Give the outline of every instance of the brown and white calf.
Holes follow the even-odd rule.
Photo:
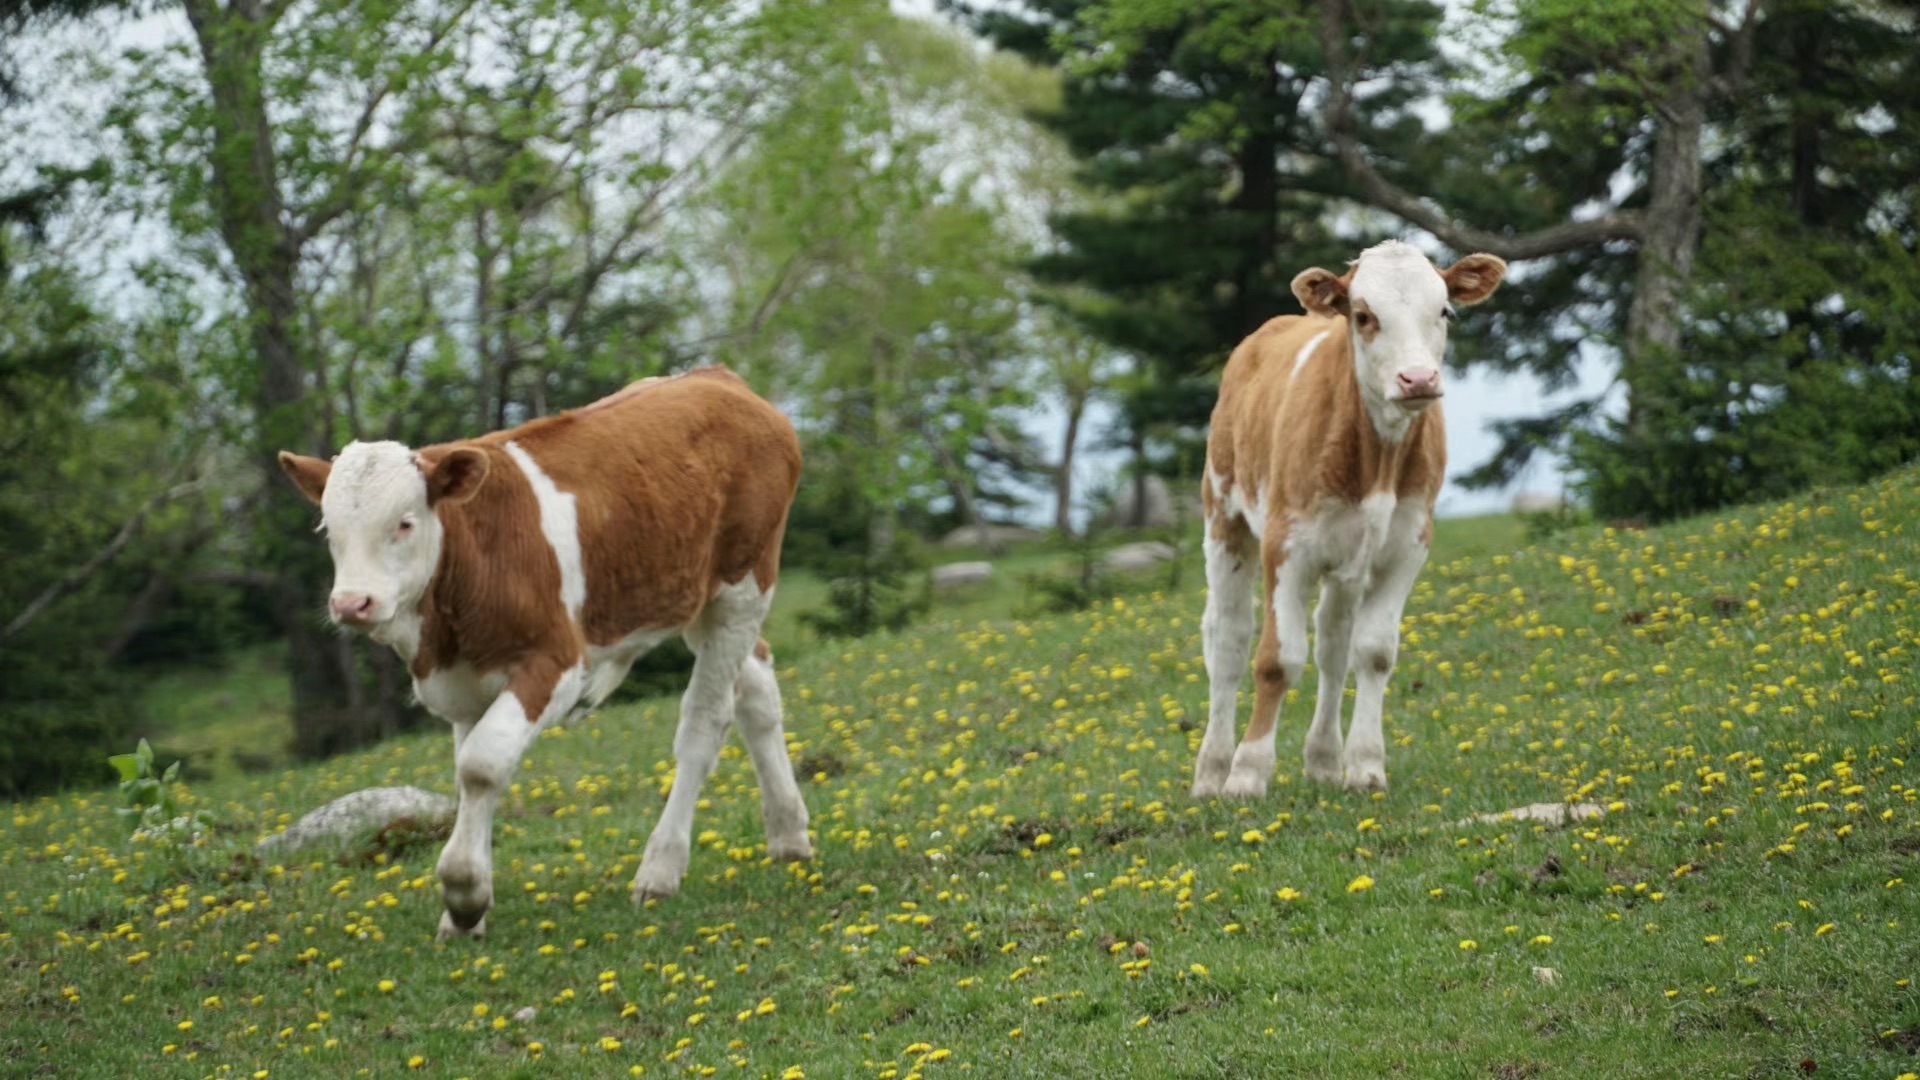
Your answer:
[[[1446,464],[1441,373],[1453,303],[1474,304],[1490,296],[1504,276],[1505,264],[1491,255],[1469,255],[1442,272],[1412,246],[1391,241],[1366,250],[1343,277],[1316,267],[1296,276],[1291,289],[1310,314],[1274,318],[1239,345],[1229,360],[1212,420],[1203,495],[1207,532],[1204,546],[1209,589],[1202,638],[1210,686],[1210,712],[1192,783],[1195,796],[1259,797],[1266,792],[1275,762],[1275,727],[1285,692],[1302,678],[1308,653],[1307,603],[1316,584],[1322,585],[1313,629],[1320,691],[1304,750],[1306,777],[1356,790],[1384,790],[1386,783],[1382,717],[1385,688],[1397,656],[1402,609],[1428,553],[1432,516]],[[1245,676],[1257,618],[1263,625],[1257,650],[1254,712],[1242,742],[1234,746],[1238,690]],[[1343,747],[1340,722],[1350,662],[1358,669],[1353,721]],[[1270,598],[1259,616],[1254,612],[1261,592]]]
[[[595,706],[617,687],[637,657],[678,632],[697,655],[673,742],[677,772],[634,881],[635,899],[676,893],[688,865],[694,809],[731,722],[737,721],[760,782],[769,854],[782,860],[811,857],[807,814],[785,748],[779,688],[760,630],[773,598],[783,534],[802,463],[789,421],[730,372],[716,368],[641,382],[585,407],[495,434],[414,450],[395,442],[351,443],[331,462],[282,452],[279,463],[296,485],[320,507],[336,573],[329,603],[333,620],[391,646],[410,666],[418,700],[453,726],[459,804],[455,826],[437,866],[445,908],[441,936],[483,934],[492,896],[491,828],[494,811],[532,738],[571,711]]]

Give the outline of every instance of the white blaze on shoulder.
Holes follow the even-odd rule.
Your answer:
[[[1321,332],[1310,339],[1306,343],[1297,353],[1290,378],[1297,377],[1299,373],[1306,365],[1319,345],[1331,334],[1331,329]]]
[[[526,450],[510,440],[504,449],[528,478],[539,506],[541,528],[556,557],[561,577],[561,598],[568,614],[577,618],[585,600],[586,586],[576,507],[576,497],[570,493],[562,492]]]

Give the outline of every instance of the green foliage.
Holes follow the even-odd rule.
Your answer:
[[[1046,615],[1084,610],[1117,594],[1116,580],[1102,568],[1102,556],[1108,538],[1101,523],[1115,502],[1115,492],[1108,486],[1097,486],[1085,493],[1083,501],[1087,511],[1086,525],[1077,533],[1064,536],[1063,548],[1066,556],[1062,565],[1029,572],[1021,577],[1028,594],[1021,615]]]
[[[1087,532],[1068,541],[1066,565],[1058,569],[1029,573],[1021,577],[1027,592],[1027,602],[1021,614],[1048,615],[1084,610],[1114,595],[1117,590],[1111,577],[1101,567],[1101,552]]]
[[[981,88],[994,85],[964,37],[864,6],[846,13],[807,58],[814,76],[772,117],[747,154],[727,171],[709,203],[727,225],[711,253],[728,274],[732,324],[748,328],[727,359],[794,413],[809,463],[790,528],[789,558],[835,581],[831,633],[899,624],[916,605],[899,564],[908,546],[903,534],[914,524],[979,516],[997,496],[991,477],[1021,469],[998,450],[1017,443],[1011,411],[1030,400],[1020,354],[1025,321],[1014,243],[987,182],[991,161],[966,156],[952,128],[977,139],[1011,122]]]
[[[211,815],[203,809],[190,810],[182,805],[177,788],[181,762],[175,759],[162,771],[156,771],[155,755],[147,740],[142,737],[133,753],[114,755],[107,760],[118,777],[122,805],[114,810],[132,837],[159,846],[190,844],[197,840],[211,824]]]
[[[110,774],[100,764],[99,748],[123,742],[137,723],[128,681],[92,663],[83,643],[64,641],[51,644],[43,637],[22,647],[0,647],[0,669],[6,672],[6,694],[0,698],[0,796],[15,798],[68,787],[92,787],[107,780]]]
[[[1920,207],[1911,178],[1920,166],[1920,132],[1889,119],[1920,110],[1920,57],[1880,14],[1865,6],[1803,2],[1773,9],[1756,40],[1750,86],[1726,118],[1733,133],[1712,161],[1702,248],[1686,298],[1690,316],[1680,351],[1646,366],[1635,392],[1659,407],[1659,424],[1636,434],[1606,423],[1577,436],[1572,452],[1594,510],[1604,516],[1676,517],[1734,503],[1778,497],[1809,486],[1855,483],[1920,456],[1920,386],[1912,377],[1920,358]]]
[[[872,547],[863,542],[837,552],[818,569],[829,579],[826,606],[800,614],[801,624],[826,638],[857,638],[878,632],[903,630],[931,606],[931,593],[921,560],[910,542],[897,538],[886,547]]]

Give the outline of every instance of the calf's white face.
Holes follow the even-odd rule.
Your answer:
[[[1370,402],[1395,405],[1408,413],[1419,412],[1443,396],[1441,373],[1453,303],[1475,304],[1489,297],[1504,277],[1505,262],[1488,254],[1472,254],[1440,272],[1422,252],[1400,241],[1389,241],[1366,250],[1345,278],[1316,267],[1300,273],[1291,284],[1295,295],[1309,311],[1326,316],[1347,316],[1357,380]]]
[[[443,502],[462,502],[477,490],[489,470],[485,453],[472,447],[454,448],[429,461],[398,442],[353,443],[330,462],[283,452],[278,459],[284,471],[310,499],[320,505],[335,572],[328,608],[334,623],[375,632],[400,614],[416,611],[438,566],[444,531],[435,509]]]

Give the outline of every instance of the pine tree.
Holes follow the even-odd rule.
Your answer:
[[[1236,342],[1274,316],[1299,312],[1288,285],[1301,268],[1347,261],[1368,238],[1336,234],[1325,213],[1339,177],[1326,163],[1325,141],[1312,97],[1327,75],[1316,5],[1223,0],[1177,5],[1140,0],[1036,0],[1021,7],[950,0],[943,4],[997,45],[1062,70],[1066,85],[1061,108],[1038,118],[1062,136],[1082,163],[1081,179],[1097,198],[1093,205],[1053,215],[1058,247],[1035,261],[1034,274],[1045,282],[1090,286],[1114,301],[1078,311],[1089,330],[1140,359],[1151,377],[1124,398],[1128,442],[1165,435],[1188,452],[1175,460],[1182,476],[1198,471],[1193,454],[1215,397],[1210,380]],[[1392,76],[1383,90],[1353,107],[1369,120],[1397,112],[1444,66],[1433,45],[1442,9],[1424,0],[1380,0],[1365,5],[1374,32],[1366,73]]]

